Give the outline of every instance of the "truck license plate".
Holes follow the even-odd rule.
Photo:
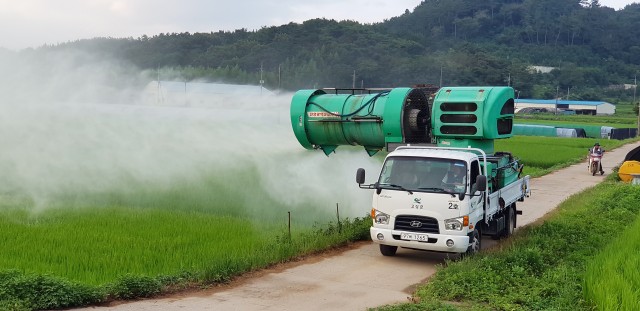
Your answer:
[[[424,234],[406,233],[401,233],[401,239],[404,240],[424,241],[427,241],[428,239],[428,235]]]

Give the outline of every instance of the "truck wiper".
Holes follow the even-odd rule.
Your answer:
[[[406,191],[410,194],[413,194],[413,192],[407,189],[402,186],[395,184],[381,184],[381,186],[383,185],[393,187],[395,188],[399,188],[401,190]]]
[[[446,190],[442,188],[432,187],[420,187],[419,190],[426,190],[436,192],[447,192]]]
[[[432,187],[421,187],[417,189],[420,190],[424,190],[436,192],[441,193],[445,193],[449,194],[453,197],[455,197],[456,193],[454,192],[449,191],[442,188]]]

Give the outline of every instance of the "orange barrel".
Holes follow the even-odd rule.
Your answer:
[[[631,182],[633,178],[632,174],[640,174],[640,161],[631,160],[630,161],[626,161],[621,165],[619,169],[618,174],[621,180],[625,182]]]

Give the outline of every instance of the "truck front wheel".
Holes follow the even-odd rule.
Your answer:
[[[381,254],[385,256],[393,256],[396,254],[398,246],[392,246],[380,244],[380,246],[379,244]]]
[[[466,255],[471,255],[475,254],[479,252],[481,248],[481,233],[478,229],[477,227],[476,227],[470,237],[469,244],[468,248],[465,254]]]

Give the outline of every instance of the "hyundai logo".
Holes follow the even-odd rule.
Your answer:
[[[422,227],[422,222],[418,221],[411,221],[410,223],[411,227],[419,228]]]

